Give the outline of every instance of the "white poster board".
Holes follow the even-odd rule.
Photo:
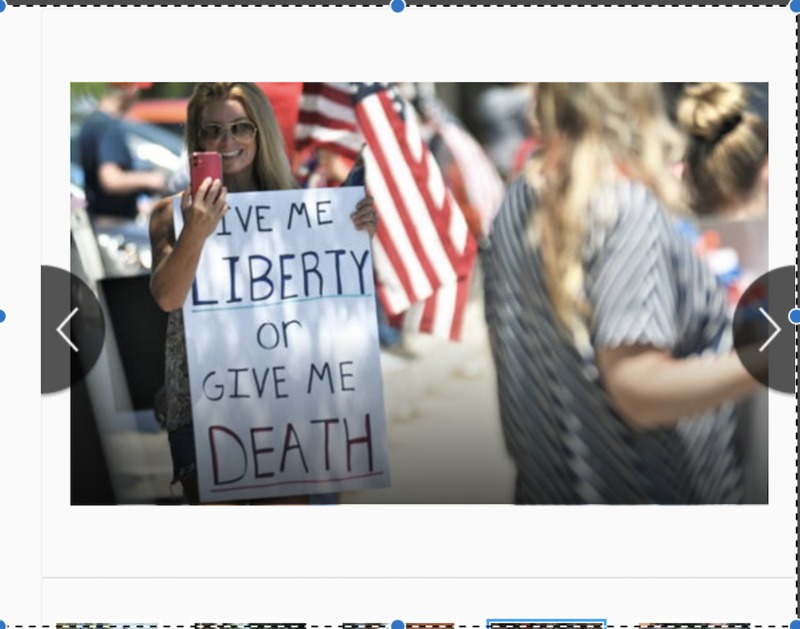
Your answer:
[[[342,491],[389,486],[387,439],[369,234],[355,230],[350,215],[365,192],[361,187],[228,194],[229,210],[217,230],[205,243],[193,288],[183,308],[201,501],[216,502]],[[183,227],[178,198],[174,206],[176,234]]]

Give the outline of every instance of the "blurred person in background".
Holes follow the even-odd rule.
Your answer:
[[[516,503],[528,504],[609,503],[708,504],[737,503],[742,500],[742,470],[735,442],[734,402],[759,387],[733,352],[724,291],[675,226],[674,213],[681,208],[681,185],[669,168],[682,154],[680,137],[666,116],[658,84],[567,83],[538,85],[536,111],[543,148],[511,186],[482,250],[486,317],[496,370],[502,424],[506,444],[517,466]]]
[[[87,119],[82,126],[79,138],[80,156],[85,179],[85,192],[88,206],[87,210],[92,219],[105,218],[134,220],[140,213],[138,195],[160,193],[165,189],[166,180],[163,174],[155,171],[138,171],[134,169],[134,161],[126,140],[123,117],[137,99],[141,90],[150,87],[150,83],[111,83],[99,101],[97,108]]]
[[[501,176],[506,179],[512,176],[521,154],[529,151],[532,131],[531,124],[531,109],[533,101],[533,90],[530,84],[512,84],[495,85],[486,90],[478,97],[476,105],[476,115],[483,127],[484,145],[489,155]]]
[[[768,125],[764,119],[748,110],[748,99],[745,87],[737,83],[701,83],[687,86],[678,102],[677,113],[678,123],[688,138],[683,177],[690,194],[692,207],[697,214],[717,214],[730,218],[765,216],[768,204]]]
[[[684,220],[679,227],[693,243],[695,250],[706,260],[728,292],[730,307],[735,307],[747,286],[767,269],[765,256],[756,255],[758,249],[765,253],[767,244],[758,223],[766,220],[768,208],[768,125],[760,115],[750,111],[750,100],[747,88],[740,83],[702,83],[685,85],[676,103],[676,119],[687,138],[687,148],[681,169],[689,204],[702,222]],[[732,236],[730,227],[719,233],[726,223],[729,227],[735,223],[741,224]]]
[[[339,187],[345,182],[354,165],[354,159],[344,156],[323,146],[319,146],[304,156],[295,174],[301,186],[309,188]]]
[[[173,197],[163,198],[155,207],[150,224],[150,236],[153,253],[152,294],[161,309],[169,313],[166,346],[166,371],[165,375],[166,409],[165,418],[174,470],[173,482],[180,482],[189,504],[199,504],[199,496],[191,400],[182,307],[191,288],[206,238],[213,234],[228,208],[227,193],[294,189],[298,187],[292,175],[279,126],[269,101],[259,87],[251,83],[199,83],[189,101],[186,128],[186,143],[188,154],[197,151],[216,151],[222,155],[223,180],[206,179],[200,186],[195,199],[187,188],[180,195],[184,226],[179,237],[175,238],[173,218]],[[355,227],[374,235],[377,217],[369,197],[359,202],[352,217]],[[265,504],[308,504],[307,495],[293,498],[259,501]]]
[[[676,119],[687,137],[688,144],[684,160],[683,177],[690,203],[698,217],[697,221],[684,227],[696,250],[710,266],[727,292],[730,311],[740,306],[750,312],[770,308],[767,291],[747,290],[751,284],[768,271],[768,159],[767,86],[763,84],[721,83],[686,84],[676,103]],[[766,502],[768,435],[762,420],[768,413],[768,401],[765,393],[744,400],[738,409],[740,441],[746,475],[745,496],[755,501]],[[739,338],[758,333],[758,319],[743,318],[737,321]]]

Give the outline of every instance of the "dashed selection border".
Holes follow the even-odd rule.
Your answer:
[[[408,622],[405,627],[415,629],[520,629],[525,626],[534,629],[585,629],[596,626],[601,626],[605,629],[791,629],[789,624],[716,623],[700,622],[672,623],[640,623],[631,625],[625,624],[606,624],[598,622],[574,623],[520,621],[518,622],[491,622],[469,625],[465,624],[443,623],[430,624]],[[6,629],[81,629],[87,627],[96,627],[116,629],[197,629],[201,627],[237,627],[245,629],[353,629],[390,628],[391,622],[323,624],[290,623],[207,623],[173,624],[145,623],[141,624],[127,624],[87,622],[85,623],[58,623],[54,625],[6,624]]]
[[[795,115],[796,119],[795,151],[796,155],[795,171],[796,224],[795,229],[796,253],[795,274],[795,304],[798,304],[798,286],[800,282],[800,18],[795,13],[796,60],[796,74],[797,82],[795,83],[796,101]],[[798,354],[800,350],[800,338],[795,330],[795,400],[796,420],[795,445],[796,451],[795,468],[796,514],[795,529],[796,599],[795,617],[800,619],[800,387],[798,387]]]
[[[416,1],[406,2],[406,8],[591,8],[715,8],[786,8],[787,3],[780,2],[762,3],[756,2],[746,3],[732,2],[728,3],[688,2],[684,0],[640,3],[617,3],[612,1],[560,4],[547,2],[543,0],[530,2],[484,3],[479,0],[472,2],[456,2]],[[106,2],[62,3],[38,4],[31,0],[23,0],[23,2],[9,2],[8,7],[19,8],[178,8],[357,8],[377,8],[386,9],[390,2],[378,2],[360,1],[332,3],[328,2],[312,3],[300,3],[284,2],[280,3],[248,2],[233,4],[219,3],[165,4],[153,2],[132,3],[128,2]]]
[[[561,4],[542,2],[518,3],[448,3],[411,1],[411,6],[418,8],[478,7],[483,8],[595,8],[599,7],[630,8],[707,8],[711,7],[730,8],[786,8],[788,3],[690,3],[664,2],[627,4],[614,2]],[[261,7],[288,8],[386,8],[387,2],[356,2],[335,4],[263,3],[219,4],[208,3],[196,4],[128,3],[67,3],[41,4],[30,1],[16,2],[7,2],[7,8],[200,8],[238,8]],[[796,490],[795,553],[796,575],[796,617],[800,619],[800,462],[800,376],[798,370],[800,359],[800,335],[796,335],[795,355],[796,453],[795,476]],[[796,249],[795,280],[795,303],[798,303],[798,287],[800,283],[800,88],[800,17],[795,13],[796,60],[796,129],[795,197],[797,201],[795,233]],[[520,624],[533,625],[540,629],[585,629],[599,624],[590,622],[573,624],[555,623],[543,623],[532,622],[506,623],[488,622],[484,625],[428,624],[408,623],[415,629],[518,629]],[[722,624],[695,623],[616,625],[603,623],[604,629],[699,629],[711,627],[715,629],[790,629],[790,625],[763,625],[746,623]],[[245,625],[249,627],[268,627],[272,629],[365,629],[388,626],[388,623],[343,623],[336,625],[320,625],[300,623],[260,623]],[[194,624],[113,624],[114,629],[193,629],[201,623]],[[31,625],[3,623],[6,629],[78,629],[79,624]]]

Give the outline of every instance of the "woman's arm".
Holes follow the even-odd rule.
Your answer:
[[[161,192],[166,186],[166,180],[163,174],[157,171],[123,171],[116,163],[110,162],[101,165],[98,171],[98,177],[101,185],[106,193],[113,194],[128,194],[146,190],[154,192]]]
[[[220,220],[227,210],[227,193],[220,181],[207,178],[198,189],[197,199],[192,199],[187,189],[181,196],[181,208],[184,219],[184,227],[176,242],[174,236],[172,198],[162,199],[153,211],[150,222],[150,236],[153,255],[153,269],[150,285],[151,293],[161,309],[168,312],[181,308],[191,288],[205,241],[215,231]]]
[[[600,349],[597,353],[597,363],[606,389],[616,410],[635,428],[646,430],[672,427],[683,418],[717,407],[725,402],[741,399],[755,390],[760,384],[745,368],[736,353],[675,359],[666,351],[649,346],[628,346],[611,349]],[[767,355],[758,357],[767,369]]]

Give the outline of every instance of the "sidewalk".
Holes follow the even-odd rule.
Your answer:
[[[388,504],[444,503],[459,504],[513,503],[513,465],[505,451],[497,408],[495,377],[480,299],[474,297],[468,304],[462,341],[456,343],[426,335],[414,335],[408,339],[408,348],[418,356],[413,359],[402,359],[385,352],[381,354],[385,397],[391,478],[391,488],[344,493],[340,498],[343,504],[381,503]]]

